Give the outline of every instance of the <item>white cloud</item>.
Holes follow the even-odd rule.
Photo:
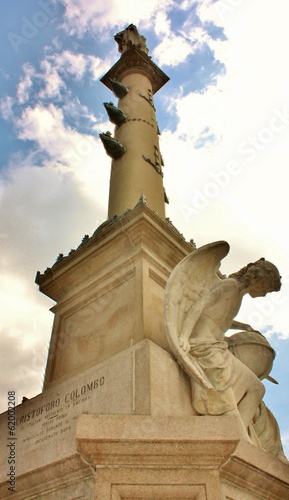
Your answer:
[[[95,81],[108,69],[109,63],[96,56],[65,50],[54,54],[47,54],[40,62],[40,72],[28,62],[22,66],[23,74],[19,81],[17,88],[17,98],[18,104],[22,105],[27,103],[31,97],[43,100],[50,99],[55,99],[60,100],[67,91],[66,81],[74,77],[78,82],[83,78],[85,74],[89,74],[91,79]],[[2,99],[2,112],[8,117],[9,111],[9,101]],[[37,91],[39,85],[43,87]]]
[[[23,140],[27,140],[35,141],[41,149],[50,155],[54,160],[64,161],[69,150],[73,149],[77,149],[77,143],[84,137],[76,131],[64,126],[64,117],[63,110],[51,103],[46,107],[40,104],[37,105],[33,108],[29,107],[24,110],[20,118],[16,122],[18,133],[18,137]]]
[[[54,104],[49,104],[47,108],[39,104],[33,108],[29,107],[24,109],[20,118],[16,122],[18,133],[18,137],[23,140],[29,139],[38,142],[38,143],[42,149],[53,154],[53,156],[58,154],[63,147],[62,141],[57,142],[56,137],[63,137],[64,130],[63,127],[63,113],[61,109],[56,107]],[[67,145],[69,142],[70,132],[67,132]]]
[[[22,104],[28,101],[31,88],[33,84],[33,77],[34,79],[36,73],[34,67],[30,65],[32,64],[27,63],[23,65],[23,69],[24,75],[23,79],[19,82],[17,90],[17,95],[18,101],[21,105]]]
[[[15,121],[18,131],[18,137],[23,140],[29,140],[33,141],[38,145],[39,151],[45,152],[49,155],[51,164],[60,171],[69,172],[78,180],[80,188],[86,192],[86,196],[94,198],[98,192],[100,203],[105,203],[106,199],[105,190],[102,189],[104,184],[108,190],[107,184],[109,171],[104,168],[101,171],[97,168],[98,162],[110,163],[98,139],[93,136],[81,133],[72,129],[64,124],[64,117],[63,110],[51,104],[46,107],[39,104],[33,108],[26,108],[19,119]],[[108,126],[108,122],[100,126],[96,125],[97,129],[102,130],[105,125]],[[98,183],[98,187],[94,186]]]
[[[97,80],[101,74],[105,72],[109,66],[109,61],[104,61],[100,58],[96,56],[90,55],[86,55],[82,53],[77,53],[66,50],[65,51],[57,53],[48,57],[47,59],[52,66],[58,73],[63,75],[63,77],[68,77],[70,76],[75,77],[76,80],[81,80],[86,72],[90,72],[93,78],[93,80]]]
[[[38,97],[41,99],[51,98],[55,98],[60,99],[61,95],[61,90],[66,87],[56,68],[50,61],[46,60],[42,60],[40,66],[41,66],[42,74],[38,75],[44,84],[44,86],[39,93]]]
[[[154,29],[157,36],[161,36],[164,35],[169,36],[171,33],[171,24],[168,18],[166,13],[163,11],[158,11],[155,17],[155,22]]]
[[[119,26],[121,31],[124,26],[132,23],[141,27],[151,27],[153,18],[159,11],[164,12],[169,11],[174,3],[174,0],[148,0],[145,2],[135,2],[135,0],[126,0],[124,3],[117,0],[109,0],[105,3],[98,0],[91,2],[84,0],[62,0],[66,8],[65,15],[65,21],[64,26],[70,33],[74,33],[81,37],[86,31],[99,32],[107,31],[109,27],[114,27]]]
[[[92,75],[94,81],[97,81],[100,77],[102,75],[108,70],[110,66],[109,61],[104,61],[101,59],[97,57],[90,55],[87,57],[88,63],[87,61],[87,66]]]
[[[0,111],[4,120],[9,120],[13,118],[13,109],[14,99],[9,96],[6,96],[1,99],[0,100]]]
[[[168,65],[173,66],[185,61],[187,57],[203,47],[208,46],[213,52],[216,59],[223,59],[225,51],[223,40],[219,39],[214,39],[209,33],[205,25],[201,26],[196,24],[196,14],[189,11],[192,6],[184,2],[177,7],[180,9],[188,10],[188,16],[183,25],[176,34],[171,28],[171,23],[168,18],[167,13],[163,11],[159,11],[155,17],[155,22],[154,29],[156,34],[161,40],[158,46],[153,49],[153,56],[159,65]]]
[[[171,34],[163,38],[161,42],[153,51],[153,56],[157,62],[160,66],[165,65],[173,66],[180,63],[185,61],[188,55],[193,52],[191,45],[182,37]]]
[[[86,70],[87,64],[87,58],[81,53],[73,53],[70,51],[66,50],[61,53],[56,54],[56,55],[51,57],[53,63],[59,71],[63,71],[64,73],[69,74],[75,76],[78,80],[82,78]]]
[[[174,108],[178,117],[178,123],[176,133],[179,137],[185,137],[189,140],[195,142],[206,128],[210,129],[218,137],[222,137],[227,124],[225,117],[221,112],[224,100],[224,95],[221,89],[217,86],[209,86],[205,92],[199,93],[193,92],[181,97],[174,98],[171,100],[171,104]]]

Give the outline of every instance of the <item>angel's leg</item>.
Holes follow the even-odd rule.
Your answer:
[[[248,428],[253,419],[256,411],[261,402],[265,392],[264,386],[255,374],[236,358],[235,357],[236,376],[236,380],[232,387],[235,395],[237,406],[244,424],[245,428]]]
[[[251,443],[252,443],[252,441],[249,436],[247,429],[244,424],[243,420],[241,417],[239,410],[237,409],[238,408],[231,410],[224,413],[223,415],[226,416],[233,416],[237,417],[239,426],[240,433],[242,438],[247,441]]]
[[[251,423],[256,412],[256,410],[260,404],[263,398],[265,391],[263,384],[257,379],[257,381],[255,381],[248,387],[247,391],[241,400],[238,404],[238,409],[243,421],[246,428],[248,428],[250,423]]]

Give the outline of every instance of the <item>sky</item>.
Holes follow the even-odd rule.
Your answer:
[[[120,58],[113,36],[132,22],[146,38],[151,58],[171,79],[154,97],[160,131],[160,146],[164,162],[164,183],[170,202],[165,213],[188,241],[193,238],[197,246],[219,240],[228,240],[231,249],[220,270],[227,274],[236,271],[248,263],[263,257],[277,265],[282,277],[282,291],[257,299],[245,298],[237,319],[250,324],[266,336],[277,353],[271,375],[280,382],[278,386],[266,382],[265,401],[278,420],[285,451],[289,455],[288,385],[289,325],[288,317],[289,279],[288,191],[289,69],[287,58],[289,41],[287,0],[205,0],[201,1],[149,0],[142,2],[135,0],[29,0],[0,1],[0,125],[1,139],[0,162],[0,242],[1,246],[0,263],[0,411],[6,411],[7,390],[16,389],[18,404],[24,395],[30,398],[41,392],[53,319],[50,309],[55,303],[40,293],[34,281],[37,270],[42,272],[54,263],[58,255],[78,246],[85,234],[91,234],[107,217],[110,163],[99,139],[100,132],[113,129],[102,104],[114,97],[99,79]]]

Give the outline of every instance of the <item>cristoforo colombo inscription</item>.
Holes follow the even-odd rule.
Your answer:
[[[105,379],[103,376],[83,385],[79,388],[74,389],[66,394],[63,398],[58,398],[49,402],[18,417],[16,423],[18,424],[22,424],[34,418],[58,408],[61,404],[71,402],[79,398],[96,389],[100,386],[104,386]]]

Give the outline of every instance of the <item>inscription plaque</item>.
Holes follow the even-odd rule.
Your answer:
[[[81,413],[112,414],[134,413],[134,399],[134,364],[135,348],[132,347],[108,360],[47,390],[30,400],[16,407],[16,430],[15,434],[17,475],[24,473],[52,462],[77,453],[75,439],[76,420]],[[0,481],[6,481],[8,449],[5,442],[7,435],[7,412],[0,415],[1,454],[0,463]]]

